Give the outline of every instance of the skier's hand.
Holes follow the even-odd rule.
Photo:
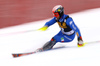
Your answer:
[[[82,47],[86,44],[83,43],[82,37],[79,37],[78,40],[78,45],[77,43],[78,47]]]
[[[43,31],[47,30],[48,26],[44,26],[41,28],[37,30]]]

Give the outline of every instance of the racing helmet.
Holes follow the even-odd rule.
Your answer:
[[[56,17],[60,16],[61,17],[64,13],[64,7],[60,5],[56,5],[52,10],[54,17]]]

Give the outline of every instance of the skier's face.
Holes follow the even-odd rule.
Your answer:
[[[58,15],[60,14],[56,12],[56,13],[53,14],[55,18],[56,16],[57,20],[60,16]]]

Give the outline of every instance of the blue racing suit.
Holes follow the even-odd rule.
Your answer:
[[[54,24],[54,23],[58,23],[58,24],[61,29],[58,34],[57,34],[53,37],[56,41],[57,42],[70,42],[74,39],[76,34],[77,34],[77,37],[80,37],[81,35],[79,28],[76,26],[72,18],[67,15],[64,14],[58,21],[56,18],[57,17],[52,18],[51,20],[45,23],[45,26],[49,26],[48,27]]]

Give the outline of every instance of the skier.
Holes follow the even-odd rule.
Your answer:
[[[51,40],[46,43],[45,43],[43,47],[38,49],[37,51],[42,51],[52,49],[53,46],[58,42],[69,42],[74,41],[72,40],[76,37],[74,36],[77,35],[78,41],[77,46],[78,44],[78,48],[79,47],[85,46],[84,45],[81,34],[79,29],[75,24],[72,18],[70,17],[69,16],[69,15],[64,14],[64,7],[60,5],[56,5],[52,10],[54,16],[50,21],[46,22],[44,26],[38,30],[44,31],[48,29],[47,28],[57,22],[60,28],[61,28],[60,32],[53,37],[52,38]]]

